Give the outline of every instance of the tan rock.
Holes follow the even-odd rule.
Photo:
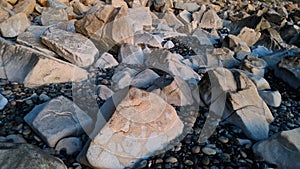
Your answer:
[[[12,38],[17,36],[21,33],[25,31],[30,25],[30,22],[27,17],[25,13],[19,13],[13,16],[12,16],[5,21],[0,24],[0,31],[2,35],[3,36],[8,38]]]
[[[8,19],[10,15],[9,14],[9,13],[1,8],[0,9],[0,24],[4,21]]]
[[[73,0],[70,4],[72,5],[73,9],[76,14],[81,15],[88,11],[90,8],[91,7],[86,6],[78,0]]]
[[[168,10],[164,15],[162,19],[165,19],[168,26],[173,27],[175,29],[179,28],[180,27],[185,25],[178,19],[177,18],[173,12],[173,11]]]
[[[56,8],[50,7],[48,8],[43,9],[41,17],[41,21],[44,26],[45,24],[45,26],[54,24],[65,21],[68,21],[68,15],[64,8]]]
[[[36,6],[36,1],[34,0],[24,0],[22,1],[18,1],[18,2],[15,6],[13,10],[13,12],[18,13],[25,13],[26,15],[30,15],[34,10],[35,4]]]
[[[94,168],[122,168],[133,165],[138,159],[146,157],[153,154],[155,151],[163,149],[169,142],[181,134],[183,129],[183,124],[177,115],[176,110],[156,94],[147,92],[136,88],[130,88],[127,94],[117,107],[116,110],[111,118],[91,142],[86,155],[89,162]]]
[[[62,57],[63,57],[72,63],[82,67],[91,65],[94,61],[95,57],[98,53],[98,51],[94,44],[87,38],[80,34],[76,33],[69,32],[62,30],[53,28],[49,28],[42,36],[42,41],[43,43]]]
[[[18,0],[5,0],[12,5],[15,5],[16,4]]]
[[[111,3],[113,7],[118,8],[124,6],[122,7],[128,8],[127,3],[123,0],[111,0]]]
[[[251,28],[244,27],[240,32],[238,36],[236,37],[238,37],[244,41],[249,47],[255,44],[259,39],[261,35],[261,33],[259,32],[257,32],[253,29],[249,29]]]

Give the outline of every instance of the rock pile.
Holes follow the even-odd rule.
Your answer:
[[[293,168],[292,164],[300,167],[297,160],[299,156],[299,123],[295,122],[281,132],[274,130],[274,123],[278,123],[278,109],[286,109],[285,94],[272,87],[265,78],[272,74],[286,82],[293,90],[300,91],[300,66],[299,31],[300,11],[297,4],[290,2],[235,1],[227,0],[208,1],[150,0],[36,0],[5,0],[0,2],[0,80],[5,79],[10,83],[0,84],[0,120],[0,125],[8,123],[3,119],[9,114],[8,109],[18,109],[18,105],[23,103],[28,107],[20,113],[26,123],[15,127],[29,139],[28,135],[41,145],[59,153],[60,157],[64,155],[75,157],[83,165],[95,168],[151,167],[151,163],[145,159],[166,151],[180,148],[178,141],[182,139],[187,146],[194,145],[188,154],[206,156],[200,161],[186,158],[179,161],[174,154],[163,160],[170,165],[164,168],[181,167],[190,167],[195,168],[200,165],[213,168],[215,164],[236,160],[218,146],[231,145],[228,137],[236,139],[240,146],[247,145],[250,152],[281,168]],[[16,163],[23,167],[27,164],[41,168],[67,168],[62,162],[42,152],[32,145],[15,143],[27,141],[17,135],[4,134],[0,141],[0,165],[9,168],[15,168]],[[15,151],[40,157],[40,162],[30,156],[5,162],[4,158],[17,156]],[[209,140],[216,130],[221,133],[234,133],[239,136],[218,137],[215,144]],[[294,107],[285,112],[291,119],[300,119],[299,114],[294,113],[300,110]],[[255,166],[255,162],[248,159],[245,152],[238,150],[245,163]],[[58,94],[48,96],[54,88],[63,85]],[[214,156],[222,156],[222,162],[210,161]],[[13,92],[26,92],[16,97],[10,91],[11,85]],[[26,91],[40,91],[27,97]],[[233,127],[227,131],[227,125]],[[281,160],[283,155],[289,157]],[[226,129],[220,130],[220,125]],[[257,143],[252,147],[252,141]]]

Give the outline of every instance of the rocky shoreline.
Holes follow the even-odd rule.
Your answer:
[[[287,1],[238,1],[222,0],[218,1],[136,0],[113,0],[109,1],[95,0],[26,0],[20,1],[6,0],[0,2],[0,163],[3,168],[180,168],[228,169],[233,168],[298,168],[300,155],[300,45],[300,11],[298,4]]]

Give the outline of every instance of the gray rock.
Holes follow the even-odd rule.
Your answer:
[[[196,2],[174,2],[174,8],[184,10],[186,10],[190,12],[194,12],[198,10],[200,7]]]
[[[118,59],[120,63],[131,64],[143,64],[144,60],[144,54],[141,48],[141,47],[126,43],[122,45],[119,52]]]
[[[6,20],[0,24],[0,31],[3,37],[12,38],[17,36],[23,32],[30,26],[30,22],[25,13],[19,13],[15,15],[10,17]]]
[[[71,155],[72,155],[77,152],[81,151],[82,147],[82,140],[81,142],[80,138],[76,137],[67,137],[69,138],[64,138],[59,141],[55,147],[55,150],[59,152],[59,151],[64,150],[65,150],[66,154]]]
[[[68,32],[66,31],[53,28],[49,28],[42,36],[42,42],[51,49],[64,58],[74,64],[82,67],[91,65],[94,61],[94,58],[98,55],[98,51],[94,44],[87,38],[80,34]]]
[[[29,27],[28,27],[25,32],[21,33],[17,38],[17,42],[20,44],[27,46],[40,51],[48,55],[53,56],[57,56],[56,53],[50,50],[41,42],[41,38],[40,38],[45,31],[50,27],[46,26],[37,26],[33,25]]]
[[[127,68],[125,68],[120,71],[117,71],[112,77],[112,81],[114,85],[114,91],[125,88],[126,87],[130,86],[131,83],[134,76],[139,72],[133,69]]]
[[[91,118],[76,105],[72,101],[62,96],[60,96],[47,102],[43,104],[37,106],[29,113],[24,117],[25,122],[47,143],[50,147],[54,147],[59,140],[65,137],[82,134],[85,130],[89,130],[93,122]]]
[[[199,25],[200,28],[213,29],[221,29],[223,26],[223,22],[221,18],[219,17],[214,9],[210,9],[208,10],[204,13],[200,22]]]
[[[22,83],[27,87],[33,87],[51,83],[55,83],[70,82],[81,81],[87,79],[87,72],[79,67],[46,55],[34,49],[19,45],[15,44],[12,44],[7,41],[0,39],[0,65],[3,67],[0,67],[0,72],[1,78],[7,79],[11,81]]]
[[[259,40],[260,41],[257,41],[255,45],[259,45],[264,46],[269,49],[271,50],[275,50],[282,49],[286,46],[282,39],[280,35],[276,30],[272,28],[269,28],[262,31],[261,32],[261,36]]]
[[[62,161],[57,158],[55,158],[37,147],[33,145],[29,144],[24,144],[4,143],[0,143],[0,166],[3,168],[12,168],[33,169],[54,169],[52,168],[59,169],[67,169],[67,168]]]
[[[244,60],[241,63],[240,67],[241,69],[249,72],[253,74],[254,75],[255,75],[259,76],[264,77],[265,69],[267,67],[267,63],[262,59],[257,57],[250,56],[246,56]]]
[[[65,9],[69,7],[68,6],[64,4],[64,3],[57,0],[47,0],[47,7],[56,8],[61,8]]]
[[[117,66],[118,66],[119,63],[116,60],[113,56],[113,55],[110,54],[106,52],[104,52],[96,62],[95,61],[94,67],[104,69],[111,68]]]
[[[138,33],[134,35],[134,44],[137,45],[145,45],[149,47],[162,48],[161,42],[162,44],[162,39],[157,36],[151,34],[146,32],[143,33]]]
[[[179,20],[185,24],[187,24],[191,23],[192,19],[192,14],[189,12],[185,10],[184,10],[177,15],[177,16]]]
[[[185,80],[195,83],[200,79],[199,75],[195,72],[194,73],[193,69],[183,63],[182,63],[171,53],[167,51],[163,50],[154,50],[149,54],[145,55],[145,65],[151,68],[155,68],[161,70],[162,70],[174,76],[178,76]]]
[[[257,76],[250,73],[244,72],[247,76],[249,78],[250,78],[255,85],[257,89],[258,90],[262,90],[271,89],[271,88],[267,80],[260,76]]]
[[[236,52],[251,52],[251,50],[245,42],[243,41],[238,37],[234,35],[231,35],[231,34],[226,37],[225,38],[223,42],[222,46],[227,47],[232,50]]]
[[[154,81],[156,79],[160,76],[152,70],[151,69],[147,69],[139,73],[132,79],[131,84],[131,85],[136,87],[139,88],[148,88]]]
[[[265,90],[261,90],[260,89],[259,94],[261,97],[269,106],[278,107],[280,106],[282,100],[281,97],[281,93],[280,95],[279,91],[273,91]]]
[[[300,56],[295,56],[293,57],[289,57],[282,59],[282,60],[277,66],[275,69],[275,76],[279,77],[280,78],[284,81],[286,82],[292,87],[296,89],[300,87]]]
[[[150,27],[151,29],[152,24],[152,20],[151,13],[149,7],[141,7],[139,8],[129,8],[127,9],[129,21],[133,26],[133,32],[141,31],[145,29],[143,28]]]
[[[4,96],[0,94],[0,110],[3,110],[7,104],[8,102],[8,101]]]
[[[111,97],[114,93],[111,89],[104,85],[100,85],[98,86],[97,87],[98,97],[100,97],[100,99],[105,100],[106,100]]]
[[[6,142],[19,143],[27,143],[26,140],[21,136],[23,135],[18,135],[12,134],[7,136],[6,137]]]
[[[268,139],[257,143],[253,146],[253,150],[255,154],[256,155],[261,157],[268,162],[274,164],[276,164],[278,168],[292,169],[300,167],[300,160],[299,162],[300,156],[300,128],[298,128],[291,130],[287,131],[283,131],[279,133],[274,135]]]
[[[43,93],[39,95],[39,100],[43,102],[45,102],[51,100],[51,98],[45,94]]]
[[[56,23],[68,21],[68,15],[64,8],[56,8],[50,7],[48,8],[44,8],[41,15],[41,19],[42,25],[46,26],[49,25],[56,24]]]
[[[215,149],[208,147],[204,147],[203,149],[202,147],[202,152],[207,155],[215,155],[217,153]]]
[[[197,37],[200,43],[200,45],[213,45],[218,43],[218,41],[220,38],[219,36],[212,34],[202,29],[197,28],[197,30],[196,28],[192,35]]]
[[[168,11],[165,12],[164,15],[162,19],[164,19],[169,27],[171,27],[175,29],[175,30],[180,27],[185,25],[178,19],[177,18],[173,12],[168,10]]]
[[[153,155],[156,151],[161,150],[174,139],[181,134],[184,126],[183,124],[177,115],[176,110],[157,95],[132,87],[129,90],[125,97],[118,105],[115,111],[110,119],[92,141],[88,149],[86,156],[91,166],[95,168],[122,168],[134,165],[140,159]]]

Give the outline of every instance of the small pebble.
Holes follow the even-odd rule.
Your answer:
[[[177,163],[178,162],[177,158],[176,158],[172,156],[168,157],[165,161],[167,163]]]
[[[216,154],[216,150],[212,148],[208,147],[204,147],[203,149],[202,147],[202,152],[207,155],[215,155]]]
[[[190,166],[194,165],[193,161],[189,160],[185,160],[184,163],[185,165]]]
[[[192,153],[197,154],[199,154],[201,150],[200,146],[195,146],[193,147],[192,148]]]
[[[222,143],[225,144],[229,142],[229,139],[227,137],[221,136],[217,139]]]
[[[209,165],[210,163],[210,159],[208,157],[204,157],[202,160],[202,164],[205,165]]]

